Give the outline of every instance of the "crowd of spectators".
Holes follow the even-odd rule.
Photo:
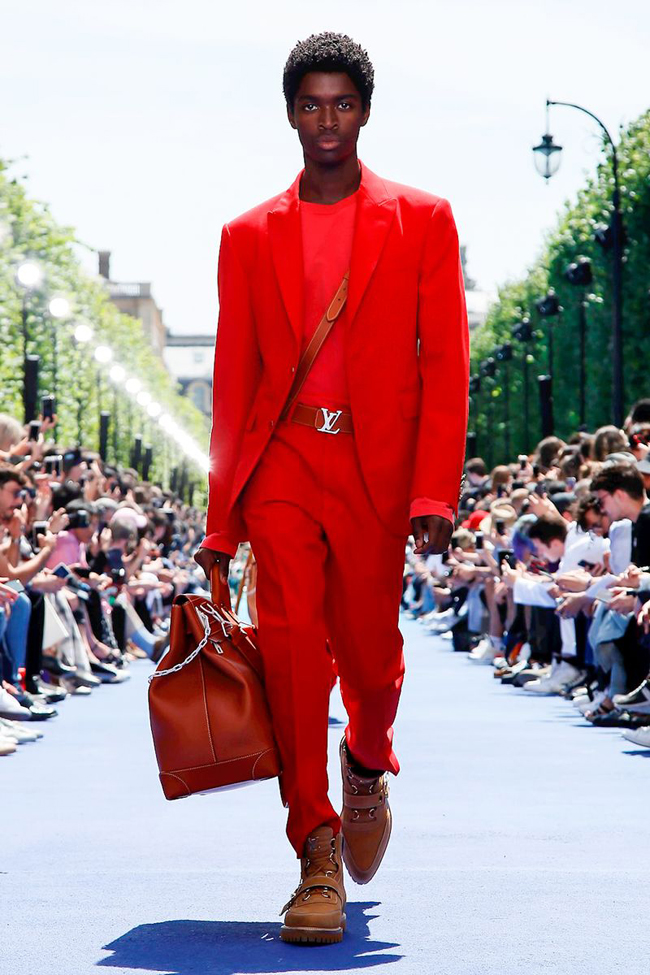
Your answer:
[[[141,480],[136,469],[109,466],[95,453],[78,446],[68,448],[54,442],[56,417],[32,423],[26,427],[6,414],[0,416],[0,755],[12,754],[18,744],[42,738],[42,723],[56,716],[61,704],[68,696],[113,693],[98,689],[104,684],[120,684],[129,678],[131,664],[140,657],[158,661],[168,646],[170,608],[175,595],[205,588],[205,577],[191,556],[203,537],[203,515],[170,491]]]
[[[636,402],[622,429],[606,425],[592,434],[580,431],[565,442],[556,437],[545,437],[530,456],[520,455],[515,463],[497,466],[490,473],[481,457],[467,460],[458,520],[448,552],[441,556],[407,556],[402,603],[404,611],[417,618],[431,633],[446,637],[455,651],[464,652],[473,663],[489,665],[499,681],[533,695],[560,695],[571,700],[585,720],[595,726],[621,728],[627,740],[650,749],[650,499],[650,398]]]

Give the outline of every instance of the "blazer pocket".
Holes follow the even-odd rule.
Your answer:
[[[420,407],[420,395],[418,390],[410,390],[412,391],[403,392],[399,394],[400,403],[402,415],[406,419],[411,419],[419,417]]]

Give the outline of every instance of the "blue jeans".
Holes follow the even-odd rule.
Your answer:
[[[12,684],[18,685],[19,680],[18,669],[25,666],[28,630],[31,613],[31,602],[25,593],[19,593],[18,597],[11,607],[8,615],[5,609],[0,608],[0,648],[2,659],[2,678]]]

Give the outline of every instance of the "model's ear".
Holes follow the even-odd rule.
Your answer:
[[[287,116],[290,124],[292,128],[296,129],[297,127],[293,110],[287,103]]]
[[[361,127],[365,126],[370,116],[371,107],[369,103],[364,111],[361,122]]]

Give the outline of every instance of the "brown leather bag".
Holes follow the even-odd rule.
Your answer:
[[[150,679],[149,696],[150,720],[162,788],[167,799],[175,799],[279,775],[280,764],[264,690],[262,660],[257,646],[255,628],[243,624],[232,611],[228,587],[223,585],[216,564],[211,573],[212,600],[197,595],[181,595],[174,600],[171,614],[170,647]],[[346,304],[349,275],[348,270],[301,357],[282,415],[287,416],[326,338]]]
[[[255,629],[242,623],[232,611],[228,587],[222,585],[216,565],[211,574],[212,599],[197,595],[180,595],[174,601],[171,613],[170,647],[149,679],[149,700],[150,720],[161,784],[166,798],[170,800],[277,776],[281,770],[264,689],[262,660],[256,644]]]

